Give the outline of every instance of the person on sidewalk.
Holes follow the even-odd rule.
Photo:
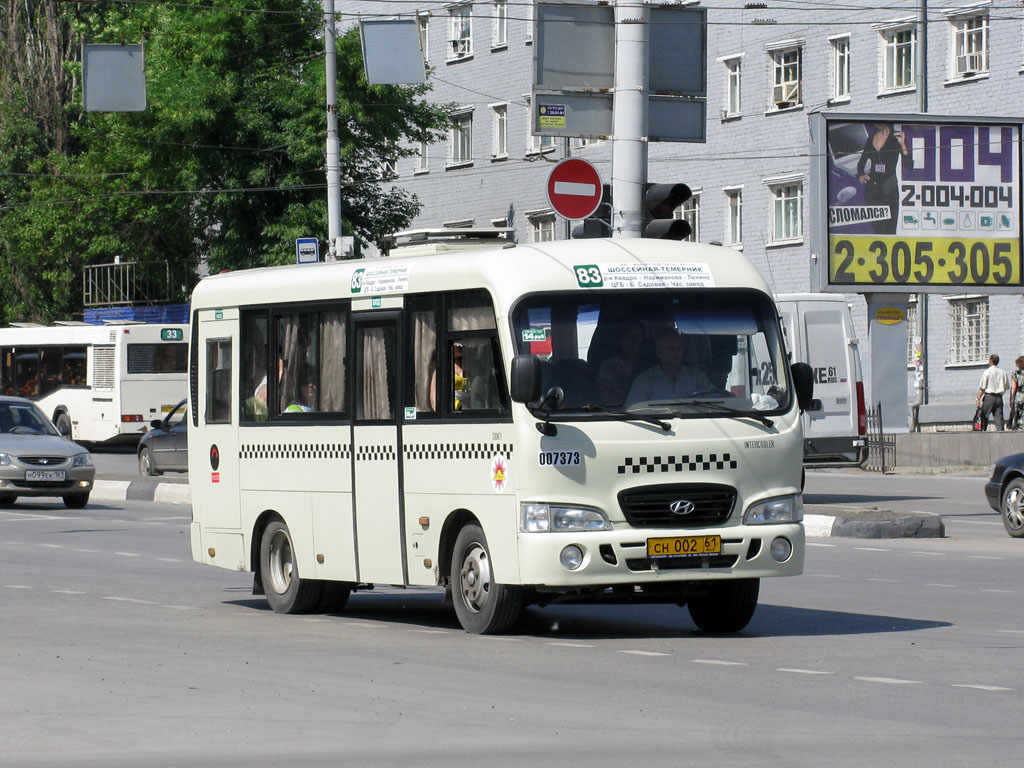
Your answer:
[[[989,359],[989,367],[984,371],[980,381],[977,399],[977,404],[982,410],[982,430],[986,430],[990,416],[994,419],[997,430],[1004,431],[1002,398],[1004,393],[1009,387],[1008,377],[1004,371],[998,367],[999,359],[998,354],[992,354]]]
[[[1021,428],[1024,421],[1024,355],[1017,357],[1015,362],[1016,368],[1010,375],[1011,386],[1010,391],[1010,413],[1009,426],[1010,430],[1017,430]]]

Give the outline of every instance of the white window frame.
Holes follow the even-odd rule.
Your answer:
[[[767,245],[790,245],[803,243],[803,196],[804,179],[802,175],[768,179],[764,181],[771,195],[771,210],[770,219],[772,223],[771,241]]]
[[[541,211],[532,211],[527,213],[527,217],[530,227],[530,242],[550,242],[556,240],[556,216],[553,210],[548,209]]]
[[[535,7],[534,0],[525,0],[525,14],[526,19],[525,44],[532,44],[533,40],[533,36],[535,13]]]
[[[508,159],[508,102],[489,104],[492,111],[492,141],[491,160],[497,160]]]
[[[508,41],[508,0],[494,0],[493,7],[494,22],[492,40],[492,50],[507,47]]]
[[[449,32],[447,58],[448,62],[464,60],[473,57],[472,34],[472,2],[464,2],[448,7],[449,21]]]
[[[742,250],[742,208],[743,186],[722,188],[726,198],[725,233],[724,240],[727,247]]]
[[[700,242],[700,228],[701,190],[696,190],[692,192],[691,197],[673,211],[673,219],[682,219],[688,222],[692,232],[683,240],[687,242]]]
[[[429,63],[429,28],[430,12],[422,12],[417,15],[418,28],[423,58],[425,63]]]
[[[551,153],[556,149],[555,136],[542,136],[534,135],[532,131],[532,98],[531,94],[524,94],[523,99],[527,105],[526,116],[527,121],[526,130],[526,156],[533,156]]]
[[[950,25],[950,55],[948,81],[968,80],[989,74],[990,28],[988,3],[947,12]]]
[[[421,174],[429,172],[429,143],[425,141],[419,142],[416,158],[416,165],[414,170],[414,174]]]
[[[833,36],[829,38],[831,58],[831,103],[848,102],[851,98],[851,38],[850,34]]]
[[[950,312],[949,319],[950,334],[947,366],[981,365],[987,362],[989,354],[989,302],[987,296],[972,295],[959,297],[947,297]]]
[[[770,85],[768,112],[774,112],[802,108],[803,104],[802,83],[802,59],[804,40],[777,42],[769,46],[767,50],[769,58],[770,75],[769,79]]]
[[[468,108],[455,111],[449,115],[451,122],[448,133],[448,151],[446,168],[462,167],[472,165],[473,161],[472,149],[473,145],[473,108]]]
[[[719,61],[724,65],[724,80],[723,103],[721,114],[723,120],[742,116],[742,69],[743,55],[739,54],[720,58]]]
[[[917,68],[916,55],[918,42],[916,21],[909,18],[875,27],[880,35],[879,94],[900,93],[915,90],[917,86]],[[909,71],[905,81],[897,76],[904,68]],[[905,35],[910,39],[898,39]],[[904,63],[907,67],[899,66]]]

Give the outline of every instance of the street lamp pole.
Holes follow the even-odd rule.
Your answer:
[[[332,261],[340,259],[342,230],[341,219],[340,144],[338,135],[336,41],[334,0],[323,0],[325,36],[326,112],[327,116],[326,161],[328,220],[328,250],[325,260]]]

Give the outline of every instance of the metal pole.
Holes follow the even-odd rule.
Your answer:
[[[612,216],[612,236],[618,238],[636,238],[642,236],[642,205],[648,158],[647,131],[647,61],[648,39],[647,28],[648,8],[641,0],[617,0],[615,8],[616,31],[615,46],[615,80],[613,101],[612,188],[613,211]]]
[[[927,26],[927,0],[919,0],[918,19],[918,42],[916,54],[918,75],[918,111],[925,114],[928,110],[928,85]]]
[[[340,259],[342,230],[341,221],[340,145],[338,136],[337,111],[336,33],[335,28],[334,0],[323,0],[325,36],[326,111],[327,115],[326,163],[328,215],[328,249],[326,260],[331,261]]]

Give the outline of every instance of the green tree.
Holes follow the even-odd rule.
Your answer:
[[[321,4],[315,0],[228,0],[213,6],[193,0],[171,5],[57,4],[55,0],[2,0],[4,11],[0,61],[0,91],[0,291],[3,319],[53,319],[81,311],[80,273],[83,266],[123,259],[170,262],[177,270],[176,289],[181,297],[190,289],[196,264],[206,258],[212,271],[291,262],[295,237],[326,234],[326,185],[324,173],[325,91]],[[428,87],[368,86],[363,75],[358,29],[338,38],[338,82],[344,231],[371,243],[408,224],[420,206],[409,192],[381,184],[381,164],[409,154],[420,141],[438,141],[447,127],[446,109],[423,101]],[[139,113],[82,113],[79,53],[81,42],[134,42],[145,41],[147,110]],[[48,65],[30,89],[24,83],[35,60],[29,41],[54,40]],[[51,99],[28,95],[49,92]]]

